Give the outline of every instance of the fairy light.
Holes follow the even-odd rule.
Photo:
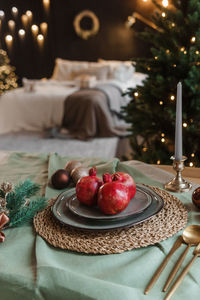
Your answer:
[[[186,51],[185,50],[185,47],[181,47],[180,50],[182,52]]]
[[[170,50],[168,48],[166,51],[166,54],[169,54],[170,52]]]
[[[147,152],[148,148],[147,147],[143,147],[142,151],[143,149],[143,152]]]
[[[10,51],[11,46],[12,48],[13,37],[9,34],[5,36],[5,41],[8,48]]]
[[[154,59],[157,60],[158,60],[158,56],[155,56]]]
[[[47,34],[48,24],[45,22],[44,22],[40,24],[40,28],[43,35],[45,36]]]
[[[189,165],[191,167],[193,167],[194,164],[192,163],[194,162],[190,162]]]
[[[157,165],[160,165],[161,162],[159,161],[161,160],[157,160]]]
[[[147,70],[150,71],[152,69],[149,67],[147,67]]]
[[[43,6],[46,13],[48,14],[50,5],[50,0],[43,0]]]
[[[167,7],[169,3],[168,4],[168,0],[163,0],[162,3],[163,6],[166,7]]]
[[[31,30],[34,36],[38,36],[37,35],[39,31],[39,29],[37,25],[33,24],[31,27]]]
[[[20,29],[18,32],[18,33],[20,37],[24,37],[25,35],[25,30],[24,29]]]
[[[24,13],[21,17],[22,23],[25,28],[28,24],[28,16],[25,14]]]
[[[172,94],[170,98],[172,102],[173,101],[175,100],[175,96],[173,95]]]
[[[163,101],[160,101],[159,104],[162,105],[163,105]]]
[[[173,64],[173,67],[176,68],[176,64]]]
[[[195,157],[195,154],[193,153],[192,152],[191,157]]]
[[[139,93],[137,92],[135,92],[134,95],[136,97],[138,97]]]
[[[14,31],[15,27],[15,21],[13,20],[9,20],[8,22],[8,26],[11,31]]]
[[[200,52],[197,50],[195,52],[196,55],[199,55]]]
[[[183,124],[184,129],[185,128],[189,125],[185,122]]]
[[[193,36],[190,41],[192,42],[190,43],[195,43],[196,39],[196,38],[197,37]]]
[[[18,11],[17,7],[12,7],[11,11],[14,17],[16,17],[18,15]]]
[[[32,23],[33,14],[32,13],[30,10],[27,10],[26,13],[27,18],[28,16],[29,24]]]
[[[176,25],[174,22],[170,25],[173,27],[177,26]]]
[[[166,135],[163,133],[161,133],[161,136],[164,137]]]
[[[42,34],[38,34],[40,35],[37,35],[37,39],[38,45],[41,49],[42,48],[44,43],[44,36]]]
[[[1,19],[5,17],[4,16],[5,14],[3,10],[0,10],[0,17]]]
[[[165,138],[162,138],[161,141],[163,144],[165,142]]]
[[[165,12],[161,12],[163,13],[161,14],[164,19],[166,17],[166,13]]]
[[[186,49],[183,53],[186,55],[187,53]]]

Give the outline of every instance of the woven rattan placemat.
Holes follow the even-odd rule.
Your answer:
[[[103,232],[84,231],[61,225],[54,217],[51,211],[51,207],[55,201],[53,198],[46,209],[37,214],[34,219],[34,226],[37,233],[49,243],[55,247],[67,249],[72,251],[95,254],[108,254],[121,253],[136,248],[145,247],[159,242],[175,234],[183,228],[187,223],[187,211],[179,199],[165,191],[155,187],[151,187],[154,191],[162,197],[164,201],[164,207],[159,213],[143,223],[127,228]]]

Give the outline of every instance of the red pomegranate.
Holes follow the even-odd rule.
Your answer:
[[[131,199],[135,196],[136,192],[136,186],[135,182],[131,176],[127,173],[121,172],[117,172],[112,175],[112,179],[113,181],[117,181],[122,183],[128,187],[129,188],[130,198]]]
[[[112,181],[111,182],[112,178],[110,174],[104,174],[103,177],[105,183],[101,186],[98,192],[98,205],[101,211],[105,214],[116,214],[124,210],[128,205],[130,200],[129,191],[128,187],[122,183],[118,181]]]
[[[79,179],[76,185],[76,195],[78,200],[82,203],[89,206],[95,205],[97,202],[97,195],[99,188],[102,184],[103,183],[101,179],[98,177],[96,177],[96,172],[97,174],[96,167],[94,167],[89,170],[89,176],[86,176]]]

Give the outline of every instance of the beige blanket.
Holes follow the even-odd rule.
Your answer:
[[[120,110],[123,105],[125,105],[127,100],[123,97],[122,98],[121,91],[116,87],[111,85],[104,87],[99,87],[95,89],[82,89],[78,91],[67,97],[65,102],[64,115],[62,126],[68,129],[69,133],[74,137],[81,139],[85,139],[93,137],[101,137],[122,136],[127,133],[127,125],[120,116]]]

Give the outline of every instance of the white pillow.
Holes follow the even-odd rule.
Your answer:
[[[57,80],[72,80],[72,76],[71,76],[73,71],[78,71],[85,70],[88,68],[89,64],[88,62],[82,61],[75,61],[65,60],[58,58],[57,58],[55,62],[55,65],[52,77],[52,79]]]
[[[107,79],[108,77],[109,72],[109,68],[108,66],[104,66],[98,65],[96,64],[94,67],[94,63],[91,63],[87,69],[81,70],[73,70],[72,73],[72,79],[75,79],[81,75],[84,75],[95,76],[97,80],[101,80],[103,81]]]
[[[132,78],[135,71],[135,67],[133,66],[131,61],[126,61],[108,60],[98,59],[99,62],[103,65],[105,65],[109,67],[109,78],[118,80],[122,82],[126,82]]]

